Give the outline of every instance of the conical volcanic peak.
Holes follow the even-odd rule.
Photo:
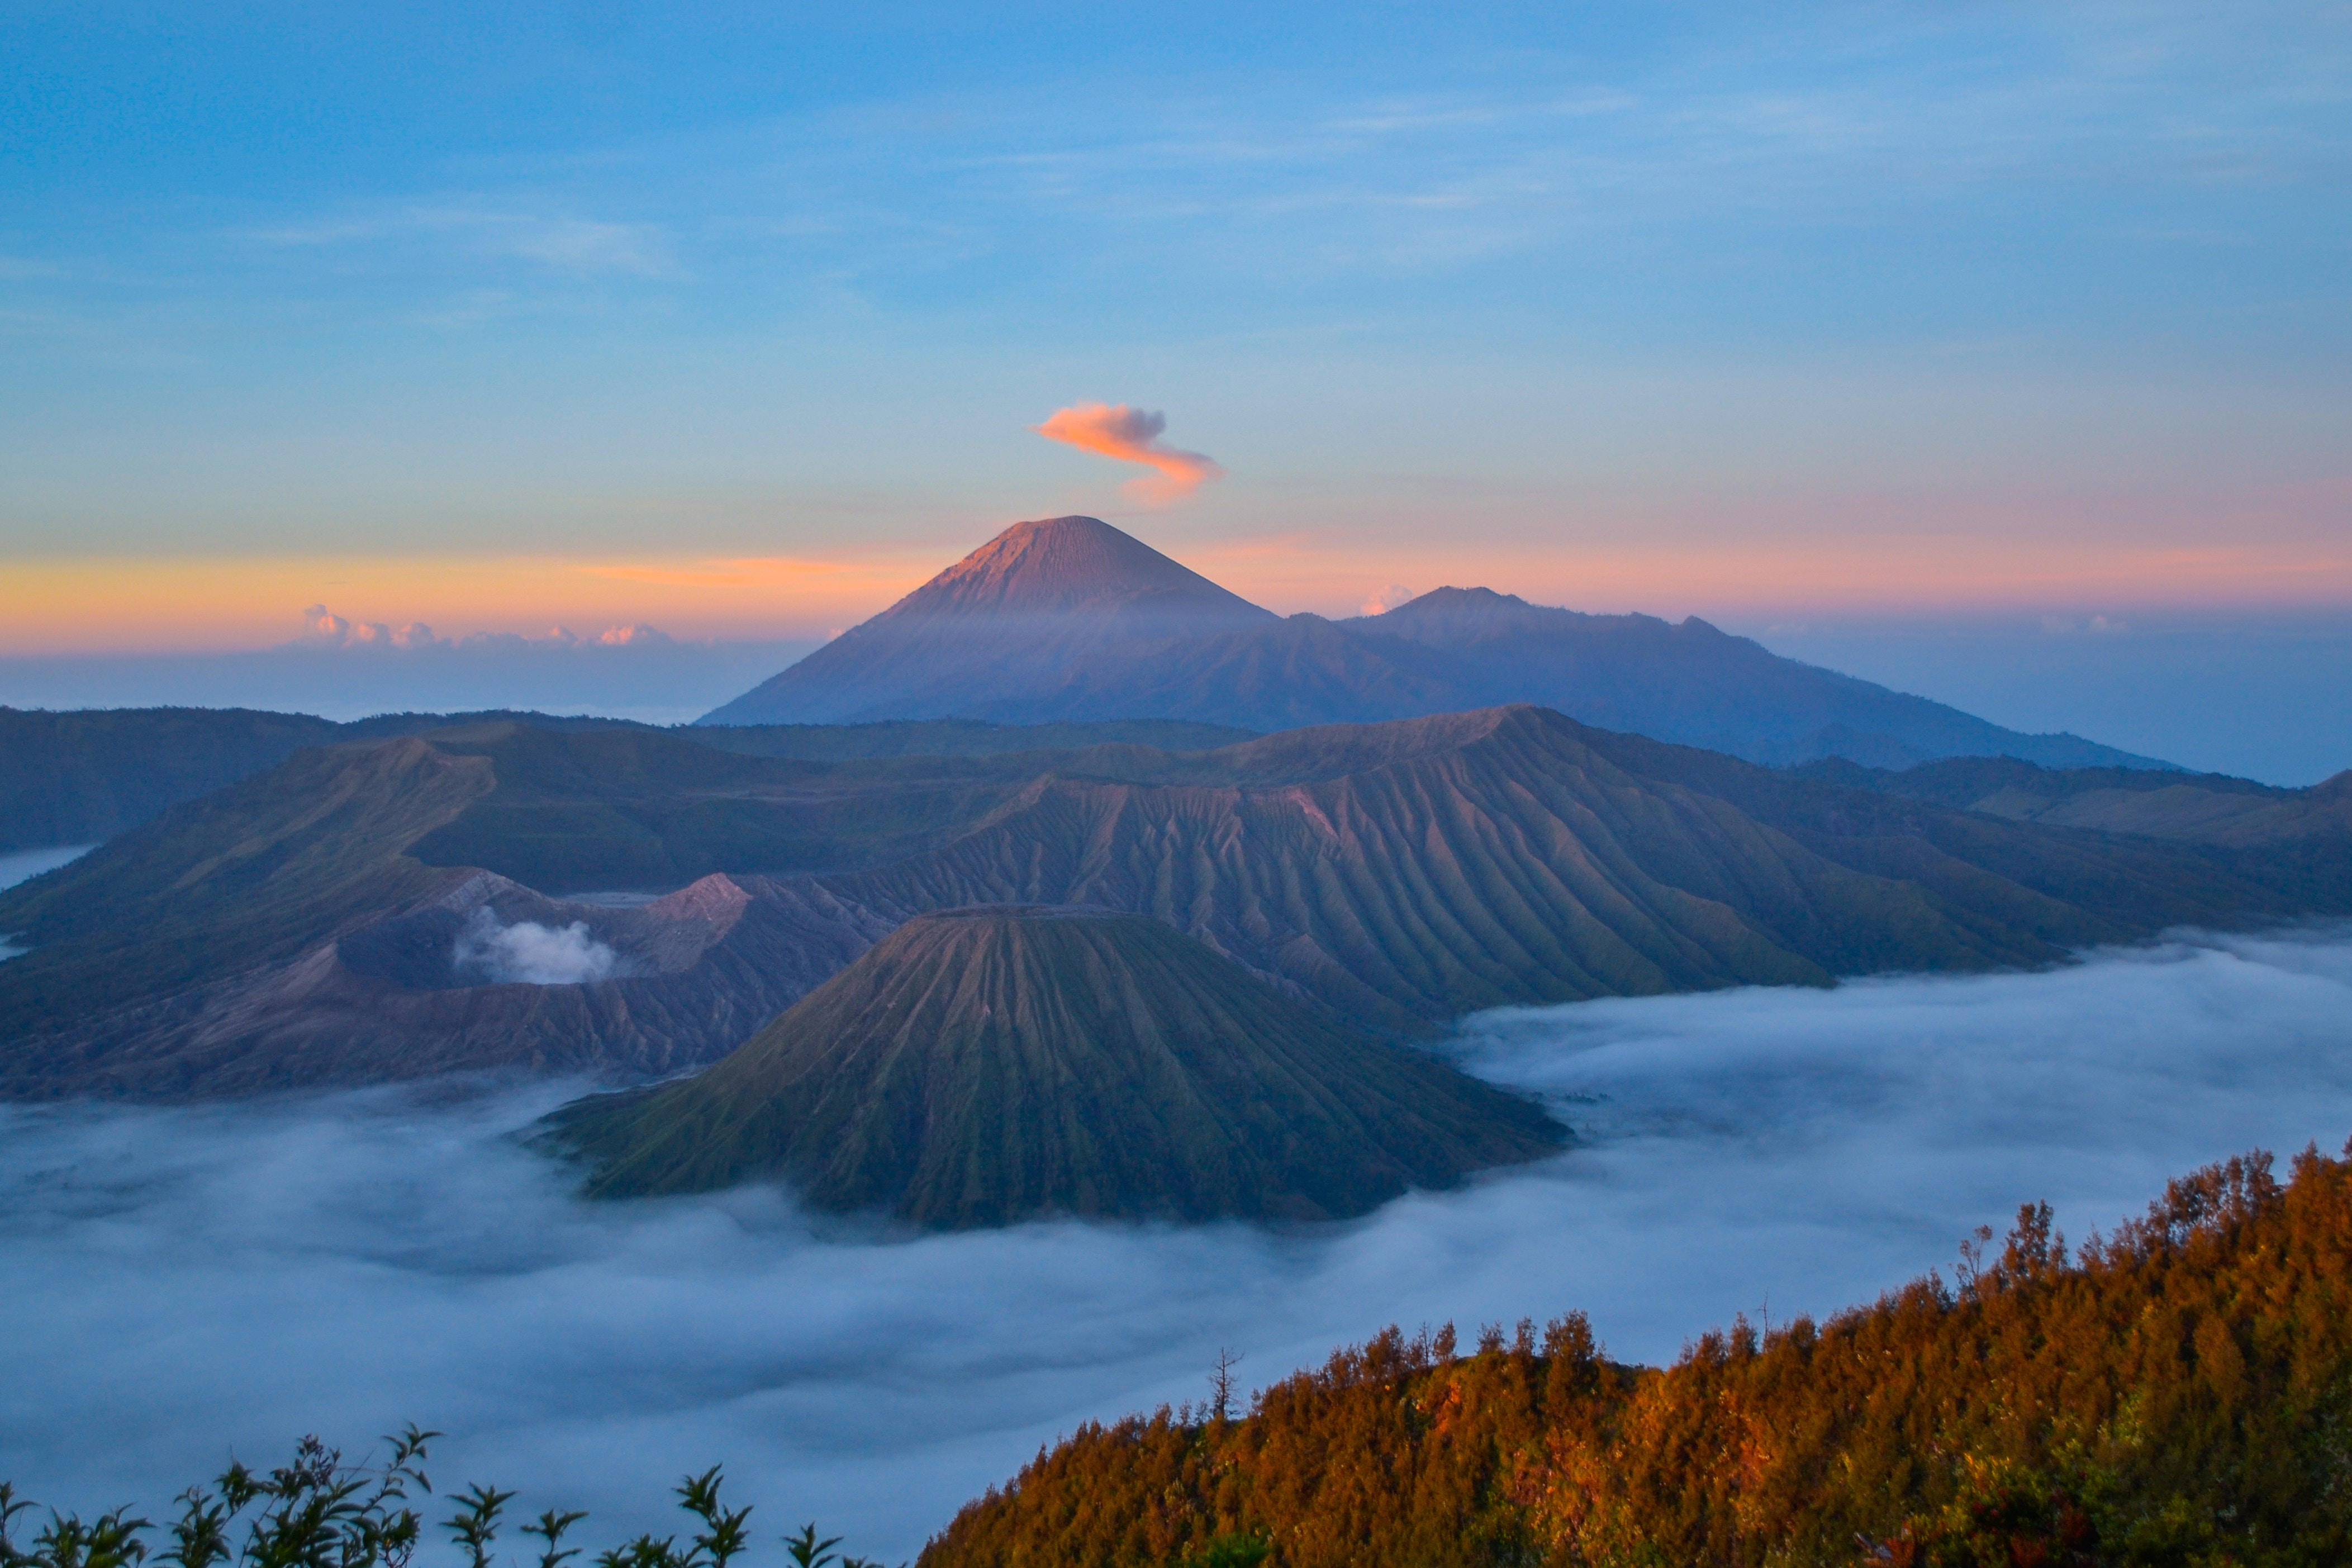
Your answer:
[[[1017,522],[885,612],[884,617],[977,615],[1019,616],[1108,611],[1140,605],[1187,617],[1188,630],[1207,633],[1273,622],[1276,617],[1098,519],[1076,515]]]
[[[895,605],[701,721],[716,724],[831,723],[980,715],[1006,694],[1062,684],[1081,669],[1127,667],[1164,643],[1223,637],[1279,624],[1279,619],[1097,519],[1071,516],[1017,523]]]
[[[562,1138],[598,1164],[590,1190],[606,1196],[704,1190],[761,1178],[789,1180],[814,1207],[883,1212],[922,1227],[963,1228],[1059,1214],[1101,1218],[1334,1217],[1364,1213],[1411,1185],[1445,1185],[1479,1168],[1539,1157],[1565,1136],[1537,1107],[1467,1078],[1434,1058],[1349,1031],[1193,939],[1148,917],[1090,910],[996,906],[923,916],[908,922],[709,1072],[645,1098],[586,1102],[564,1114]]]

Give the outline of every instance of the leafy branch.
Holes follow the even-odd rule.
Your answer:
[[[433,1488],[423,1468],[430,1441],[443,1435],[411,1426],[383,1439],[389,1449],[380,1464],[350,1464],[316,1436],[302,1437],[290,1462],[262,1476],[235,1461],[209,1486],[190,1488],[178,1497],[179,1513],[163,1527],[170,1543],[153,1560],[174,1568],[408,1568],[425,1529],[410,1494],[430,1495]],[[16,1544],[17,1521],[37,1506],[0,1481],[0,1568],[146,1568],[154,1522],[122,1507],[90,1520],[50,1510],[47,1524],[25,1547]],[[751,1546],[750,1507],[729,1509],[721,1500],[722,1470],[715,1466],[675,1488],[679,1506],[696,1522],[686,1544],[647,1533],[596,1554],[593,1568],[730,1568]],[[465,1556],[466,1568],[494,1568],[499,1525],[515,1492],[473,1484],[450,1498],[451,1511],[439,1526]],[[562,1542],[587,1512],[548,1510],[520,1530],[541,1543],[531,1568],[563,1568],[584,1551]],[[835,1553],[840,1538],[819,1538],[814,1522],[782,1540],[794,1568],[882,1568],[877,1562]]]

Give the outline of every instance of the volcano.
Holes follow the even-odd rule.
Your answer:
[[[1141,648],[1180,638],[1213,637],[1275,624],[1277,618],[1097,518],[1068,516],[1016,523],[896,604],[700,721],[723,725],[833,723],[956,716],[987,708],[1006,691],[1055,684],[1069,671],[1108,658],[1123,665]]]
[[[1476,1169],[1542,1157],[1567,1136],[1538,1107],[1468,1078],[1433,1056],[1359,1033],[1157,919],[1098,910],[990,906],[914,918],[702,1075],[646,1095],[592,1099],[562,1114],[557,1138],[596,1163],[589,1190],[608,1196],[688,1192],[781,1177],[819,1209],[881,1212],[922,1228],[966,1228],[1060,1214],[1096,1218],[1336,1218],[1365,1213],[1410,1186],[1449,1186]]]
[[[1064,517],[1017,524],[886,611],[698,722],[709,726],[809,725],[954,719],[1012,725],[1162,721],[1265,731],[1328,724],[1359,724],[1533,702],[1592,725],[1723,752],[1777,767],[1833,755],[1889,770],[1943,756],[2011,756],[2058,768],[2170,766],[2067,734],[2021,734],[1934,701],[1790,659],[1693,616],[1676,624],[1646,615],[1598,616],[1538,605],[1484,588],[1439,588],[1385,613],[1334,622],[1308,613],[1279,618],[1095,518]]]

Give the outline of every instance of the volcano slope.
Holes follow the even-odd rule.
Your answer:
[[[1259,731],[1417,717],[1514,703],[1539,703],[1593,724],[1717,749],[1775,765],[1832,754],[1892,767],[1947,755],[2016,755],[2055,766],[2167,766],[2067,734],[2024,735],[1930,700],[1784,658],[1693,617],[1675,625],[1648,615],[1595,616],[1537,605],[1484,588],[1435,590],[1381,615],[1334,622],[1308,614],[1276,618],[1097,519],[1073,516],[1019,522],[896,604],[698,722],[708,727],[962,717],[1017,724],[1142,719],[1183,721]]]
[[[388,739],[429,731],[513,722],[535,729],[664,731],[623,720],[503,711],[449,714],[398,713],[339,723],[304,714],[231,710],[170,709],[27,711],[0,706],[0,851],[100,843],[140,825],[165,809],[268,770],[304,747]],[[1076,749],[1103,743],[1135,743],[1188,750],[1234,743],[1255,732],[1225,726],[1150,720],[1018,726],[957,719],[846,725],[740,726],[699,731],[700,744],[745,754],[825,761]]]
[[[990,900],[1089,903],[1148,912],[1353,1015],[1397,1029],[1434,1023],[1477,1008],[1754,984],[1825,984],[1836,973],[1980,968],[2053,962],[2071,948],[2141,937],[2170,925],[2347,910],[2347,878],[2307,878],[2244,854],[2009,822],[1792,777],[1721,755],[1586,728],[1554,712],[1523,706],[1385,724],[1298,730],[1192,756],[1133,760],[1128,779],[1043,776],[986,821],[934,851],[827,884],[843,897],[892,915]]]
[[[70,866],[0,894],[0,929],[35,951],[0,964],[0,1092],[201,1096],[499,1065],[564,1067],[624,1080],[715,1059],[892,928],[919,914],[984,903],[1088,905],[1153,916],[1295,994],[1374,1028],[1410,1035],[1479,1007],[1753,984],[1823,984],[1838,973],[2028,965],[2186,922],[2216,925],[2352,911],[2343,832],[2252,847],[2179,842],[2004,819],[1591,728],[1541,709],[1510,708],[1380,724],[1297,731],[1196,753],[1117,743],[1056,752],[813,762],[729,754],[659,731],[486,724],[301,752],[269,773],[177,808]],[[494,919],[603,944],[614,957],[598,974],[456,973],[456,930],[488,903]],[[625,889],[671,894],[714,876],[727,881],[665,910],[716,935],[662,939],[583,895]]]
[[[859,721],[995,716],[984,711],[1006,690],[1054,686],[1076,670],[1173,640],[1224,635],[1277,624],[1277,618],[1096,518],[1067,516],[1016,523],[894,605],[701,721],[708,724],[836,723]],[[1087,717],[1188,717],[1138,710]]]
[[[558,1137],[599,1165],[589,1188],[603,1195],[687,1192],[782,1176],[821,1209],[879,1211],[919,1226],[958,1228],[1060,1213],[1095,1218],[1333,1218],[1365,1213],[1411,1185],[1447,1186],[1476,1168],[1534,1159],[1557,1148],[1563,1134],[1538,1108],[1465,1077],[1434,1058],[1353,1031],[1157,921],[1127,913],[996,906],[914,918],[709,1070],[646,1096],[607,1097],[572,1109]]]
[[[721,793],[782,767],[631,731],[569,735],[502,724],[301,752],[272,771],[176,807],[59,871],[0,893],[0,927],[37,945],[0,966],[0,1093],[17,1098],[94,1093],[180,1100],[398,1079],[457,1069],[505,1067],[638,1077],[703,1063],[722,1053],[889,928],[804,882],[660,873],[676,894],[625,909],[552,900],[511,879],[461,865],[427,865],[409,851],[485,801],[538,798],[576,826],[582,816],[608,827],[602,865],[642,866],[644,831],[609,832],[606,800]],[[519,940],[567,944],[582,960],[559,984],[525,963],[461,963],[467,934],[490,956]]]

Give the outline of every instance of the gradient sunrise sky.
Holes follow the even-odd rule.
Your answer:
[[[1476,582],[1585,609],[1715,614],[2066,613],[2352,604],[2352,15],[2339,5],[1992,4],[1616,6],[658,6],[619,0],[401,6],[25,4],[0,18],[0,653],[250,647],[287,640],[306,605],[453,634],[647,621],[680,637],[809,637],[863,616],[1015,518],[1089,510],[1277,610],[1350,614],[1398,586]],[[1036,432],[1061,410],[1108,405],[1165,415],[1163,449],[1221,466],[1221,482],[1186,486]]]

